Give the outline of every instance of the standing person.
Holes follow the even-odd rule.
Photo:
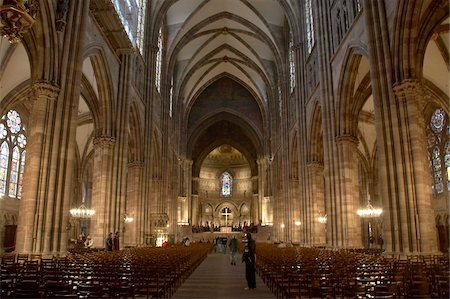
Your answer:
[[[256,245],[250,233],[246,233],[243,241],[244,243],[244,252],[242,256],[242,262],[245,262],[246,268],[246,278],[248,287],[245,288],[245,290],[252,289],[256,288],[255,265],[255,257]]]
[[[215,251],[220,253],[222,250],[222,242],[221,237],[217,237],[216,240],[216,248],[217,250]]]
[[[221,241],[222,243],[223,254],[226,254],[227,245],[228,241],[228,238],[226,237],[222,237]]]
[[[113,241],[112,232],[111,232],[106,239],[105,246],[106,251],[112,251],[113,247]]]
[[[113,243],[113,249],[114,251],[118,251],[120,249],[119,246],[119,233],[117,230],[114,236]]]
[[[236,260],[235,258],[237,250],[237,240],[235,235],[233,235],[233,238],[229,241],[230,255],[231,265],[236,265]]]
[[[93,240],[91,239],[90,235],[88,235],[86,241],[84,243],[85,248],[92,248],[93,244]]]

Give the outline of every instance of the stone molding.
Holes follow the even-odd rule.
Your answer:
[[[335,142],[338,144],[346,143],[350,143],[356,146],[359,142],[358,138],[352,135],[340,135],[335,137]]]
[[[120,48],[116,50],[117,55],[132,55],[136,54],[136,49],[134,48]]]
[[[310,161],[306,163],[306,165],[307,169],[313,171],[323,171],[324,167],[323,163],[318,161]]]
[[[406,79],[401,82],[393,85],[393,89],[394,93],[398,99],[402,99],[405,100],[408,98],[423,97],[425,93],[424,92],[422,84],[419,80],[415,79]]]
[[[135,161],[128,163],[128,168],[144,168],[144,162],[140,161]]]
[[[159,50],[159,47],[156,45],[151,44],[150,46],[149,44],[149,49],[154,53],[156,54]]]
[[[113,137],[107,136],[98,136],[100,137],[96,137],[93,141],[93,143],[95,147],[106,148],[112,148],[114,145],[116,141],[117,140]]]
[[[56,85],[48,81],[44,80],[41,80],[34,83],[33,82],[32,89],[36,99],[42,98],[55,99],[59,96],[60,88]]]

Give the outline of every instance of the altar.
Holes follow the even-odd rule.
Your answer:
[[[231,233],[232,231],[232,227],[220,227],[220,232],[223,233]]]

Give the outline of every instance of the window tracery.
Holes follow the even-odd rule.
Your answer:
[[[221,176],[221,195],[224,197],[229,197],[231,196],[232,188],[232,176],[226,170]]]
[[[307,47],[308,53],[311,53],[313,47],[315,43],[314,28],[314,20],[312,8],[311,0],[305,0],[304,3],[305,16],[306,26],[306,31]]]
[[[115,10],[118,14],[120,19],[129,38],[133,45],[143,54],[144,25],[145,19],[145,15],[147,0],[135,0],[133,1],[129,0],[125,1],[115,0],[113,2]]]
[[[332,22],[333,38],[333,46],[335,50],[338,47],[342,39],[352,24],[356,17],[362,9],[362,4],[361,0],[337,0],[332,3],[331,12],[331,19],[335,21]]]
[[[295,69],[295,52],[292,34],[290,34],[289,47],[289,61],[290,81],[290,89],[292,93],[293,89],[294,91],[296,78]]]
[[[435,110],[430,119],[428,126],[428,143],[429,165],[433,183],[432,188],[433,194],[437,195],[446,191],[450,191],[450,126],[448,116],[443,109],[440,108]]]
[[[22,186],[25,163],[26,151],[26,145],[27,141],[26,136],[26,132],[21,120],[19,113],[14,110],[10,110],[0,119],[0,180],[0,196],[7,196],[20,199],[22,192]]]
[[[161,79],[162,59],[162,48],[163,44],[162,27],[161,27],[159,31],[158,39],[158,43],[157,45],[158,49],[156,57],[155,76],[155,84],[158,91],[159,93],[160,91],[161,83]]]

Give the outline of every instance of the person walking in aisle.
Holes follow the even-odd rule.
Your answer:
[[[231,238],[228,245],[230,249],[230,257],[231,265],[236,265],[236,260],[235,258],[237,250],[237,240],[235,235],[234,234],[232,240]]]
[[[250,233],[246,233],[243,241],[244,243],[244,252],[242,256],[242,262],[245,262],[246,268],[245,272],[246,274],[247,285],[249,285],[244,289],[247,290],[251,290],[256,288],[255,265],[255,259],[256,245]]]

